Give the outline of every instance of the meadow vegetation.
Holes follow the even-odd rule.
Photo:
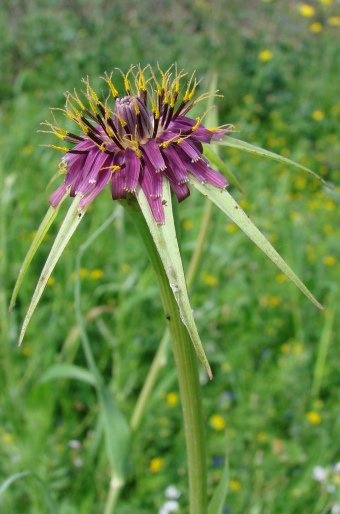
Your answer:
[[[97,368],[128,421],[166,326],[154,277],[134,227],[107,190],[97,199],[60,260],[30,324],[22,348],[17,347],[18,334],[36,282],[65,211],[65,205],[33,261],[12,314],[7,314],[10,296],[22,262],[37,227],[48,208],[48,197],[61,181],[57,174],[61,153],[40,145],[56,143],[51,135],[38,133],[40,122],[50,118],[49,107],[64,107],[63,91],[81,90],[81,78],[89,76],[92,84],[101,90],[100,76],[118,67],[126,71],[132,63],[161,65],[164,70],[173,62],[203,78],[201,90],[206,90],[214,73],[222,96],[215,101],[219,123],[232,123],[237,131],[234,136],[286,156],[314,170],[336,187],[328,189],[314,179],[293,169],[231,149],[220,149],[220,155],[242,184],[243,194],[231,186],[232,194],[326,309],[320,313],[233,224],[214,208],[211,228],[191,295],[197,325],[215,377],[209,383],[203,369],[201,376],[208,448],[209,494],[220,480],[225,456],[229,455],[230,479],[224,514],[336,514],[340,508],[339,435],[339,308],[340,216],[339,212],[340,156],[340,84],[339,3],[329,0],[300,4],[296,2],[224,0],[118,2],[78,0],[70,4],[53,0],[5,0],[0,8],[1,45],[0,62],[0,152],[0,321],[1,325],[0,424],[0,485],[18,473],[29,472],[16,480],[0,495],[0,512],[79,514],[105,512],[110,478],[99,407],[94,387],[82,380],[59,379],[41,380],[54,363],[68,363],[87,368],[75,315],[75,261],[80,246],[115,212],[112,222],[83,253],[81,263],[81,308]],[[186,464],[180,402],[172,354],[170,349],[137,431],[133,435],[125,485],[116,508],[117,514],[147,514],[159,511],[166,500],[165,489],[172,484],[181,492],[179,513],[187,513]],[[195,247],[205,203],[195,191],[180,207],[182,257],[187,267]],[[320,479],[315,467],[321,466],[325,473]]]

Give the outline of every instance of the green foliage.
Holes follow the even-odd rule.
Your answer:
[[[215,378],[208,384],[203,371],[202,379],[209,461],[209,494],[213,493],[222,476],[228,435],[230,483],[224,513],[330,513],[332,503],[338,501],[339,477],[331,466],[338,460],[339,415],[336,390],[339,386],[339,358],[336,346],[339,323],[338,308],[339,284],[339,136],[340,106],[338,96],[340,57],[336,29],[328,20],[336,13],[333,5],[314,2],[314,18],[301,16],[295,2],[200,1],[196,2],[105,2],[73,1],[72,6],[51,0],[3,2],[1,8],[0,100],[1,104],[0,147],[0,327],[1,331],[0,418],[1,483],[7,486],[0,498],[4,512],[46,513],[48,497],[61,514],[104,512],[111,476],[98,395],[83,370],[88,369],[75,312],[74,285],[75,257],[80,246],[116,209],[107,190],[94,202],[55,269],[29,327],[22,348],[17,348],[18,336],[37,278],[70,203],[67,199],[29,268],[12,315],[6,311],[24,257],[47,208],[48,197],[60,180],[48,185],[58,169],[59,153],[38,146],[56,141],[37,132],[40,122],[49,117],[48,106],[63,106],[63,90],[80,86],[81,77],[89,75],[93,83],[106,71],[136,63],[160,63],[163,68],[177,59],[179,67],[200,73],[218,72],[218,86],[225,99],[215,99],[221,122],[235,124],[240,139],[276,152],[311,169],[336,186],[333,192],[305,174],[232,148],[220,147],[220,157],[246,193],[232,189],[232,195],[323,305],[326,313],[318,312],[216,208],[202,263],[190,297],[201,338]],[[122,415],[129,420],[165,327],[155,280],[131,222],[117,209],[117,216],[84,254],[81,271],[81,306],[91,349],[102,380]],[[170,353],[153,390],[140,427],[133,440],[117,514],[157,512],[166,499],[163,491],[172,483],[181,491],[180,512],[186,513],[187,504],[185,451],[176,376]],[[194,250],[203,209],[202,196],[195,192],[180,206],[182,254],[187,265]],[[317,464],[328,470],[327,484],[314,482],[312,472]],[[41,382],[53,369],[61,378]],[[318,22],[323,30],[315,33],[312,24]]]

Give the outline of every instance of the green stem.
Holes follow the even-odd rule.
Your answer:
[[[189,473],[190,507],[190,514],[206,514],[207,494],[207,480],[205,443],[201,391],[198,374],[197,357],[187,330],[181,320],[179,310],[163,266],[148,227],[136,201],[132,199],[122,203],[130,214],[142,238],[150,261],[155,272],[166,317],[171,337],[174,356],[177,370],[182,408]]]
[[[131,419],[130,425],[133,432],[137,431],[139,427],[144,414],[148,399],[153,390],[159,374],[162,368],[166,364],[167,358],[167,353],[169,342],[169,333],[168,328],[166,328],[159,347],[157,351],[135,406]],[[208,199],[206,203],[199,234],[195,248],[189,264],[186,280],[188,289],[189,291],[196,275],[202,257],[204,245],[209,231],[213,208],[213,205]]]

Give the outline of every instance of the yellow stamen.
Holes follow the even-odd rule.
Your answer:
[[[69,148],[57,146],[52,144],[43,144],[45,145],[40,145],[42,146],[51,148],[64,152],[62,153],[67,153],[71,150]]]
[[[113,74],[113,72],[111,72],[110,77],[105,71],[105,77],[101,77],[102,79],[106,81],[114,98],[118,97],[119,96],[118,92],[114,86],[111,79]]]

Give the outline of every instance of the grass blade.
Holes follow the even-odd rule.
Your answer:
[[[217,486],[209,503],[208,508],[207,514],[223,514],[223,509],[227,495],[229,483],[229,463],[228,454],[226,454],[224,466],[220,482]]]
[[[40,383],[44,383],[51,380],[60,379],[73,379],[81,381],[89,384],[93,386],[96,384],[95,379],[92,373],[86,369],[82,368],[82,367],[66,363],[62,363],[51,366],[40,378]]]

